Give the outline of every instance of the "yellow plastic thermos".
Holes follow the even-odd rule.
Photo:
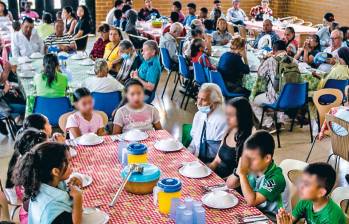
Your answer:
[[[154,188],[153,193],[154,200],[154,204],[158,206],[160,213],[165,214],[169,214],[170,212],[171,206],[171,202],[173,198],[180,198],[181,196],[181,190],[182,184],[180,180],[176,178],[165,178],[160,180]]]
[[[139,143],[132,143],[128,145],[127,150],[128,155],[127,160],[128,158],[128,164],[133,164],[148,163],[147,148],[147,146],[143,144]]]

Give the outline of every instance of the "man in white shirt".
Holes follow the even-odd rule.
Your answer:
[[[124,88],[122,84],[110,75],[108,73],[108,65],[106,60],[104,59],[97,59],[95,62],[94,70],[96,74],[97,75],[90,78],[89,78],[84,81],[83,86],[90,90],[90,92],[107,93],[119,91],[123,91]]]
[[[226,117],[223,108],[224,98],[221,91],[220,87],[218,85],[211,83],[207,83],[202,85],[198,94],[197,101],[197,106],[199,111],[195,114],[191,131],[192,141],[187,149],[195,155],[199,157],[199,159],[206,163],[212,162],[215,157],[217,153],[227,127],[226,122]]]
[[[37,52],[44,53],[44,44],[42,40],[39,36],[34,28],[34,22],[31,18],[27,17],[23,19],[23,20],[20,31],[15,33],[12,38],[11,45],[12,53],[13,57],[29,56],[33,53]]]
[[[162,48],[166,48],[168,51],[171,59],[174,63],[178,64],[178,55],[177,57],[178,52],[177,50],[178,48],[176,39],[180,36],[183,30],[183,26],[181,23],[177,22],[175,23],[173,23],[170,28],[170,31],[161,36],[160,41],[159,47]]]
[[[232,1],[233,7],[229,9],[228,9],[227,13],[227,17],[226,17],[228,22],[231,22],[236,25],[244,25],[244,21],[248,20],[248,18],[246,14],[240,7],[240,0],[234,0]]]
[[[346,46],[343,43],[343,32],[337,29],[336,29],[332,31],[330,37],[330,46],[325,49],[324,52],[329,54],[332,55],[332,58],[328,58],[326,61],[326,63],[320,65],[318,69],[322,71],[329,72],[334,64],[336,64],[338,60],[338,51],[342,46]]]
[[[108,13],[106,17],[106,21],[109,25],[113,25],[114,17],[114,11],[118,9],[121,10],[124,4],[123,0],[116,0],[114,6],[115,7],[111,9]]]

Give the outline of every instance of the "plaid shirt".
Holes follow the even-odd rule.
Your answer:
[[[93,48],[90,54],[93,58],[103,58],[106,44],[108,44],[110,42],[109,39],[105,41],[104,42],[102,38],[98,38],[98,39],[94,44]]]

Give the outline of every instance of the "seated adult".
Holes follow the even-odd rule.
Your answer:
[[[90,90],[90,92],[108,93],[111,92],[122,91],[124,86],[108,73],[109,71],[107,61],[104,59],[98,58],[95,62],[94,69],[96,76],[91,77],[85,80],[83,84],[83,87],[85,87]]]
[[[192,29],[190,33],[191,33],[191,38],[185,41],[183,45],[183,53],[186,58],[190,59],[192,54],[191,52],[191,48],[192,44],[195,39],[200,39],[204,40],[204,49],[203,49],[207,55],[210,55],[212,46],[211,47],[212,41],[212,37],[209,35],[204,35],[203,31],[201,29],[197,28],[193,29]]]
[[[222,178],[226,178],[232,174],[233,174],[235,168],[237,168],[239,160],[242,154],[245,141],[252,133],[254,124],[253,123],[253,119],[254,115],[250,104],[247,99],[242,97],[238,97],[228,101],[225,108],[226,120],[227,125],[228,129],[222,141],[218,152],[213,162],[208,164],[209,168],[213,170],[216,173]]]
[[[193,20],[197,19],[196,14],[196,4],[194,3],[188,3],[187,6],[187,10],[188,14],[185,18],[184,23],[183,21],[184,26],[189,26],[187,27],[191,26]]]
[[[225,16],[222,16],[223,14],[221,10],[219,9],[214,9],[213,14],[213,18],[211,19],[215,22],[213,22],[214,24],[214,29],[218,28],[217,27],[217,23],[219,18],[225,18]]]
[[[215,13],[216,15],[215,11],[218,10],[221,12],[219,17],[217,18],[225,18],[225,16],[223,12],[222,13],[222,9],[221,0],[214,0],[213,5],[214,3],[214,6],[211,12],[210,13],[210,17],[209,15],[210,19],[216,20],[215,19]]]
[[[80,5],[77,10],[78,21],[75,27],[73,35],[74,39],[77,39],[82,37],[90,33],[91,29],[91,20],[89,12],[86,6],[84,5]],[[81,40],[77,40],[76,42],[78,49],[79,49],[87,43],[87,39],[79,39]]]
[[[278,94],[274,87],[274,83],[277,79],[278,73],[278,69],[279,61],[287,55],[286,48],[286,44],[283,40],[279,40],[274,43],[273,48],[272,56],[265,60],[260,66],[258,70],[258,76],[262,77],[267,83],[266,92],[258,95],[253,99],[253,109],[258,120],[261,121],[263,111],[262,106],[264,104],[269,104],[275,102],[278,96]],[[273,117],[265,114],[263,121],[263,127],[270,129],[273,123]],[[279,118],[278,119],[279,123],[284,123],[284,119],[281,113],[278,113]]]
[[[66,95],[66,91],[68,87],[68,79],[65,75],[60,72],[59,66],[59,62],[57,56],[53,54],[46,54],[43,59],[43,72],[39,74],[34,77],[34,84],[37,96],[50,97],[62,97]]]
[[[318,68],[323,71],[328,72],[329,72],[334,64],[336,64],[336,63],[338,59],[338,51],[343,45],[343,34],[340,30],[336,29],[331,32],[331,45],[324,50],[323,52],[327,53],[329,57],[328,58],[325,63],[321,64]]]
[[[261,4],[251,8],[250,15],[251,17],[257,21],[263,21],[266,14],[267,18],[271,17],[273,13],[271,8],[269,8],[269,0],[262,0],[261,3]]]
[[[132,9],[132,7],[130,5],[126,4],[122,7],[122,17],[120,23],[120,27],[122,31],[125,31],[126,25],[128,21],[127,17],[126,15],[128,11]],[[137,16],[138,18],[138,15]]]
[[[324,15],[323,20],[323,26],[317,33],[320,39],[320,43],[321,47],[322,50],[329,46],[330,46],[330,36],[333,29],[332,24],[335,20],[334,14],[330,12],[328,12]]]
[[[271,20],[268,19],[263,22],[263,31],[258,35],[253,44],[253,48],[257,48],[263,43],[259,43],[264,36],[269,35],[270,37],[271,43],[268,44],[271,46],[276,42],[276,41],[280,39],[278,35],[277,35],[275,31],[273,31],[273,25]],[[265,46],[260,46],[263,47]]]
[[[240,0],[234,0],[232,1],[233,7],[229,8],[227,12],[227,21],[232,23],[236,25],[244,25],[244,21],[248,20],[246,14],[243,9],[240,8]]]
[[[181,10],[182,10],[182,5],[180,1],[174,1],[172,5],[172,12],[174,12],[178,13],[178,20],[181,24],[182,22],[183,24],[185,17]],[[173,23],[176,22],[178,21],[173,21]],[[172,13],[171,14],[172,16]]]
[[[12,38],[11,44],[11,48],[13,57],[19,57],[28,56],[28,57],[33,53],[38,52],[43,53],[44,51],[44,45],[42,40],[39,36],[34,28],[34,22],[31,18],[27,17],[25,18],[24,18],[21,25],[21,29],[19,32],[15,32]]]
[[[200,12],[198,18],[199,19],[202,21],[207,20],[205,19],[209,19],[208,16],[208,9],[206,7],[202,7],[201,9],[200,7]]]
[[[119,45],[119,55],[120,53],[122,59],[122,63],[120,68],[116,77],[117,80],[124,84],[125,84],[130,77],[131,72],[134,71],[138,70],[138,69],[142,63],[142,59],[141,57],[136,51],[131,41],[127,40],[122,40]]]
[[[38,20],[40,18],[38,13],[35,11],[31,10],[31,7],[32,3],[30,2],[26,2],[24,7],[24,11],[22,11],[20,15],[23,19],[23,17],[28,17],[34,20]]]
[[[215,24],[214,25],[215,21],[210,19],[207,19],[203,21],[203,22],[205,29],[205,33],[211,35],[216,31]]]
[[[232,36],[228,31],[227,25],[228,27],[227,21],[223,18],[219,18],[217,22],[217,31],[213,32],[212,37],[213,41],[213,45],[227,45],[232,38]]]
[[[158,57],[159,51],[158,46],[156,42],[152,40],[149,40],[145,42],[144,41],[142,54],[144,59],[141,65],[138,70],[131,72],[131,78],[137,79],[138,80],[143,84],[145,91],[145,102],[150,97],[153,91],[155,91],[159,81],[161,73],[161,67],[160,63],[159,56]]]
[[[45,39],[54,32],[53,20],[51,14],[49,13],[44,13],[42,17],[42,23],[36,28],[38,33],[39,37],[44,40]]]
[[[285,177],[283,176],[282,169],[276,165],[273,159],[275,146],[275,143],[272,135],[265,131],[257,131],[246,140],[241,158],[240,158],[236,172],[228,178],[226,183],[229,188],[241,188],[242,194],[249,206],[256,206],[264,213],[271,216],[270,218],[275,219],[275,215],[277,214],[279,208],[289,209],[286,200],[283,200],[283,192],[287,193]]]
[[[342,26],[338,29],[342,31],[343,35],[343,45],[349,47],[349,27],[347,26]]]
[[[295,33],[295,31],[293,27],[287,27],[285,30],[284,34],[284,38],[282,39],[286,42],[287,50],[287,54],[292,57],[294,57],[296,54],[298,50],[298,41],[294,38],[296,38]]]
[[[318,67],[317,66],[314,62],[314,59],[316,55],[320,52],[321,52],[320,40],[318,36],[315,33],[314,35],[310,35],[304,42],[303,47],[300,47],[297,52],[297,53],[294,58],[297,60],[302,61],[308,64],[314,68]]]
[[[92,49],[90,53],[90,58],[92,58],[94,60],[98,58],[103,58],[105,50],[106,45],[110,42],[109,37],[110,26],[107,24],[102,24],[98,29],[100,36],[94,44]]]
[[[218,152],[220,144],[223,139],[227,129],[227,125],[223,107],[224,99],[221,90],[218,85],[211,83],[207,83],[202,85],[199,91],[197,98],[197,103],[198,111],[195,115],[193,121],[191,132],[190,134],[192,138],[192,141],[187,149],[205,163],[211,163],[215,158]]]
[[[157,18],[160,18],[160,14],[158,10],[154,8],[153,8],[152,4],[152,0],[144,0],[144,6],[138,13],[138,19],[142,21],[147,21],[151,19],[153,15],[154,16]]]
[[[65,27],[64,32],[65,33],[72,35],[74,34],[75,27],[77,23],[77,21],[75,17],[75,15],[72,8],[73,7],[67,6],[63,8],[62,13],[62,19],[64,22]]]
[[[62,20],[58,20],[55,22],[54,33],[48,36],[44,41],[45,46],[46,50],[47,50],[49,46],[54,45],[56,45],[59,49],[60,51],[69,52],[76,50],[76,45],[75,41],[72,36],[66,33],[65,35],[64,32],[64,23]]]
[[[205,40],[201,38],[196,38],[192,40],[190,47],[190,62],[193,63],[199,63],[203,66],[210,69],[211,70],[216,70],[216,66],[212,64],[207,56],[208,54],[206,50],[207,43],[205,43]]]
[[[248,98],[250,92],[242,86],[242,79],[245,74],[249,74],[250,70],[248,64],[246,49],[246,41],[239,36],[234,38],[231,42],[230,50],[222,55],[218,63],[217,69],[222,75],[222,77],[228,89],[233,92],[245,94]]]
[[[123,14],[121,9],[117,9],[115,10],[114,11],[114,15],[113,26],[118,27],[116,28],[121,28],[122,22],[122,18]]]
[[[176,12],[171,12],[170,19],[170,23],[163,29],[162,34],[164,35],[166,33],[170,31],[170,29],[171,25],[177,22],[181,22],[179,20],[179,14]],[[180,35],[180,37],[185,37],[187,33],[185,27],[183,27],[182,32]]]
[[[112,75],[116,75],[117,73],[117,63],[118,65],[120,61],[119,48],[119,44],[122,39],[122,35],[120,30],[114,27],[111,27],[109,33],[109,38],[110,42],[107,44],[106,44],[103,58],[108,62],[108,66],[110,71]]]
[[[139,36],[139,33],[136,27],[137,17],[137,12],[134,10],[132,9],[127,11],[126,16],[127,22],[125,28],[125,32],[129,34],[136,35],[134,36]]]
[[[109,11],[106,17],[106,20],[104,20],[108,23],[106,24],[113,25],[114,19],[115,19],[114,14],[115,10],[121,10],[124,4],[124,1],[122,0],[116,0],[114,3],[114,7]]]
[[[174,63],[178,64],[178,58],[177,53],[178,55],[178,49],[177,38],[181,35],[183,28],[182,23],[181,25],[178,21],[177,23],[172,24],[170,28],[170,32],[165,33],[162,37],[161,35],[159,47],[162,48],[166,48],[168,51],[171,59]]]
[[[13,21],[13,17],[11,11],[9,11],[6,4],[2,1],[0,1],[0,23],[4,23],[4,22],[6,23],[11,22]]]

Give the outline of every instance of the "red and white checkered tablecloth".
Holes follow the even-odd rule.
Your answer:
[[[103,144],[91,147],[77,146],[78,155],[72,159],[74,171],[89,175],[93,177],[93,183],[84,189],[83,197],[84,203],[84,207],[98,207],[109,214],[110,218],[109,223],[126,223],[131,224],[142,223],[175,223],[166,216],[161,214],[153,204],[152,195],[136,195],[123,191],[115,206],[111,208],[108,205],[114,196],[122,181],[120,174],[122,167],[118,159],[118,142],[113,142],[107,135]],[[181,176],[178,171],[179,165],[184,162],[189,162],[198,159],[188,151],[184,149],[178,152],[168,153],[164,153],[156,150],[153,145],[157,140],[172,137],[167,131],[152,131],[148,132],[150,137],[146,140],[142,142],[148,146],[148,152],[149,162],[159,167],[161,171],[161,178],[168,177],[178,177],[182,182],[182,198],[189,196],[199,201],[204,193],[201,186],[209,186],[225,182],[213,172],[209,177],[201,179],[191,179]],[[206,215],[207,223],[239,223],[242,216],[257,215],[262,213],[256,208],[248,206],[242,196],[235,192],[233,192],[239,199],[239,204],[234,208],[223,210],[218,210],[206,208]]]

